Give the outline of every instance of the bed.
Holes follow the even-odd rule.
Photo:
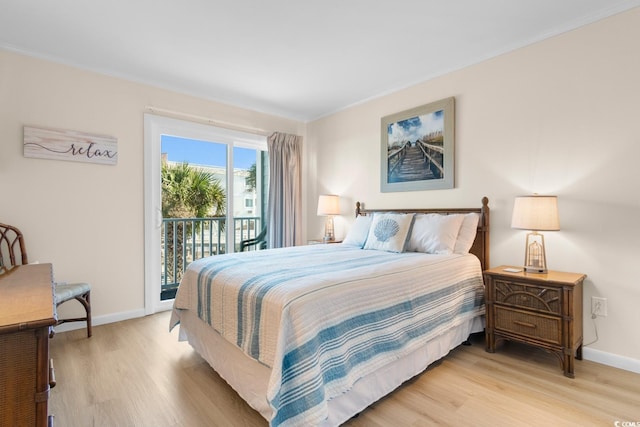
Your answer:
[[[489,210],[487,197],[482,199],[482,206],[475,208],[437,209],[366,209],[358,202],[356,209],[356,220],[342,243],[313,245],[214,256],[192,262],[185,273],[175,299],[170,328],[180,325],[179,340],[186,340],[241,397],[273,426],[340,425],[426,368],[466,340],[470,334],[484,330],[484,289],[481,272],[489,266]]]

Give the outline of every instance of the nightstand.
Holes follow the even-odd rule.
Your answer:
[[[569,273],[549,270],[546,274],[527,273],[523,271],[513,273],[504,271],[507,266],[500,266],[484,272],[486,313],[486,350],[491,353],[495,352],[497,340],[514,340],[541,348],[555,355],[559,358],[565,376],[574,378],[574,359],[582,360],[583,329],[583,282],[587,275],[576,273]]]

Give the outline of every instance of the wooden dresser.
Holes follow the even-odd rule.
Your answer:
[[[539,347],[554,354],[559,358],[565,376],[574,378],[574,359],[582,359],[583,327],[583,282],[586,277],[584,274],[549,271],[545,274],[527,273],[522,271],[513,273],[504,270],[508,266],[501,266],[484,272],[485,282],[485,299],[487,311],[486,334],[487,351],[493,353],[496,348],[496,342],[501,339],[515,340]]]
[[[49,351],[49,339],[51,328],[56,322],[56,314],[53,297],[52,264],[18,265],[9,269],[0,269],[0,427],[46,426],[53,422],[48,417],[48,404],[50,380],[53,384],[53,374],[50,370]]]

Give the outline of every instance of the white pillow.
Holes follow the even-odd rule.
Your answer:
[[[469,253],[476,236],[479,219],[479,214],[475,213],[470,213],[465,215],[454,247],[454,253],[459,254],[464,254]]]
[[[370,216],[357,216],[355,221],[349,230],[346,236],[343,241],[343,245],[354,246],[361,248],[363,247],[367,238],[372,221],[373,217],[369,215]]]
[[[415,216],[413,227],[409,241],[407,250],[409,251],[429,253],[434,254],[452,254],[463,220],[463,215],[459,214],[444,215],[438,214],[420,214]]]
[[[374,213],[373,218],[365,244],[364,249],[369,249],[393,252],[403,252],[407,241],[407,237],[413,220],[413,214]]]

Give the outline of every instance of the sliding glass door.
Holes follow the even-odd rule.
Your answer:
[[[150,313],[170,308],[184,270],[189,263],[200,258],[239,251],[243,242],[257,236],[265,223],[268,165],[265,137],[189,122],[145,114],[145,312]]]

